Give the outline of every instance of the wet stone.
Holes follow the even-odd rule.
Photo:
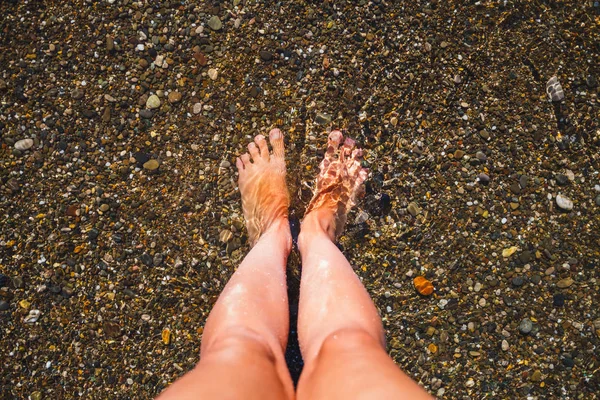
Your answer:
[[[23,151],[30,149],[33,145],[34,143],[33,139],[23,139],[18,141],[14,144],[14,148],[18,150]]]
[[[574,281],[571,277],[567,277],[557,282],[556,286],[562,289],[570,287],[574,282]]]
[[[94,228],[92,228],[88,233],[88,240],[91,241],[95,240],[99,235],[99,233],[98,229]]]
[[[156,253],[153,258],[153,265],[155,266],[159,266],[163,263],[164,259],[164,256],[160,253]]]
[[[569,183],[569,179],[566,175],[562,174],[556,174],[555,177],[557,184],[563,186],[567,185]]]
[[[201,52],[196,52],[195,54],[194,52],[194,57],[200,66],[206,66],[208,62],[208,61],[205,55]]]
[[[519,260],[524,264],[525,264],[529,263],[532,259],[533,255],[531,251],[525,250],[527,251],[523,251],[519,256]]]
[[[0,311],[5,311],[9,310],[10,306],[9,303],[3,300],[0,300]]]
[[[182,94],[176,91],[174,91],[169,93],[168,98],[169,102],[173,104],[176,103],[180,102],[182,98]]]
[[[478,175],[478,179],[481,184],[485,185],[489,183],[490,182],[490,178],[487,174],[483,173],[481,173]]]
[[[318,124],[322,125],[326,125],[330,124],[332,120],[332,116],[328,114],[322,113],[317,113],[315,118],[315,122]]]
[[[532,331],[533,327],[533,323],[529,318],[525,318],[520,322],[519,327],[518,326],[520,332],[523,334],[528,334]]]
[[[519,276],[512,278],[512,285],[516,287],[519,287],[523,285],[524,283],[524,278],[520,276]]]
[[[566,211],[569,211],[573,209],[574,205],[571,199],[561,194],[560,194],[556,196],[556,203],[559,208]]]
[[[146,107],[149,109],[154,109],[160,107],[161,102],[158,96],[156,95],[152,95],[147,99],[146,103]]]
[[[140,116],[141,117],[145,119],[150,119],[153,117],[153,113],[152,110],[148,109],[144,109],[139,112]]]
[[[159,162],[157,160],[153,159],[144,163],[143,166],[144,169],[152,171],[156,170],[159,166]]]
[[[528,184],[529,178],[527,175],[521,175],[519,179],[519,183],[522,189],[524,189],[526,188]]]
[[[23,278],[20,277],[20,276],[16,276],[12,278],[12,284],[14,288],[19,289],[24,288],[25,285],[24,284]]]
[[[573,359],[569,356],[565,356],[562,360],[563,365],[568,368],[573,368],[575,365],[575,363]]]
[[[417,203],[415,202],[410,202],[406,210],[414,217],[416,217],[421,211]]]
[[[564,306],[565,302],[565,295],[561,293],[560,293],[553,295],[553,305],[556,307],[560,307]]]
[[[519,183],[515,182],[510,185],[510,189],[513,194],[520,195],[521,193],[521,187]]]
[[[273,58],[273,53],[270,52],[265,50],[261,50],[259,53],[260,58],[264,61],[271,61]]]
[[[212,30],[217,31],[221,30],[222,28],[222,23],[219,17],[217,16],[213,16],[209,19],[208,24],[208,25]]]
[[[71,97],[75,100],[79,100],[83,98],[85,93],[84,92],[84,91],[78,88],[75,88],[71,93]]]

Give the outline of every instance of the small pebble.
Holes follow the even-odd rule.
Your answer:
[[[161,106],[161,102],[158,96],[156,95],[150,95],[146,102],[146,107],[149,109],[155,109]]]
[[[532,331],[533,327],[533,323],[532,322],[529,318],[525,318],[520,322],[519,327],[519,331],[523,334],[528,334]]]

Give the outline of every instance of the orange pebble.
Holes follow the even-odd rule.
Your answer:
[[[423,295],[427,296],[432,294],[434,289],[433,284],[423,276],[418,276],[414,278],[413,282],[416,289],[421,295]]]

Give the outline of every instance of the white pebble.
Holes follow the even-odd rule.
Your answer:
[[[508,351],[509,349],[509,344],[506,340],[502,340],[501,347],[503,351]]]
[[[563,194],[558,194],[556,197],[556,204],[557,204],[559,208],[569,211],[573,209],[573,201],[571,200],[567,197],[562,195]]]

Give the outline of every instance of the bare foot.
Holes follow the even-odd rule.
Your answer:
[[[320,172],[317,178],[315,193],[306,210],[306,216],[317,214],[323,228],[333,240],[340,236],[346,222],[347,214],[356,203],[356,199],[363,191],[363,183],[369,172],[361,167],[362,149],[354,149],[355,141],[349,138],[345,139],[344,144],[340,147],[343,137],[342,133],[336,130],[329,134],[327,151],[320,165]]]
[[[239,174],[238,184],[242,199],[242,206],[250,241],[250,245],[254,246],[261,234],[265,232],[273,223],[280,219],[286,219],[288,214],[289,196],[285,180],[285,168],[283,135],[279,129],[272,129],[269,134],[269,140],[274,152],[270,154],[264,135],[258,135],[254,138],[254,142],[248,143],[248,150],[250,154],[246,153],[236,159],[236,164]]]

